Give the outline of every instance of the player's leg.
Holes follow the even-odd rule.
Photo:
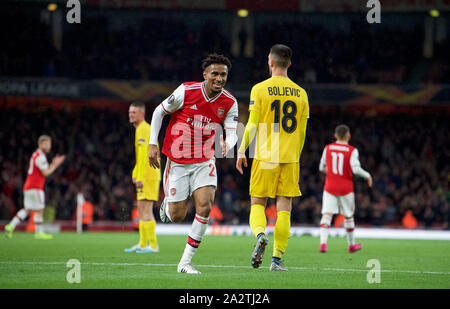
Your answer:
[[[18,225],[22,222],[26,220],[26,219],[29,215],[29,211],[27,209],[23,208],[20,210],[19,210],[9,223],[4,227],[6,237],[8,238],[12,238],[13,232],[17,226]]]
[[[187,213],[187,200],[189,196],[190,181],[189,169],[189,165],[179,164],[168,159],[167,160],[163,176],[163,185],[165,197],[160,206],[160,220],[165,223],[173,222],[175,223],[183,221]]]
[[[8,224],[4,227],[6,237],[8,238],[12,238],[13,232],[16,227],[22,222],[24,222],[29,215],[30,211],[29,209],[30,205],[34,200],[29,191],[28,190],[23,192],[24,194],[24,208],[23,208],[16,213],[16,214]]]
[[[143,220],[147,216],[152,218],[153,214],[149,214],[149,206],[146,202],[143,187],[140,188],[136,188],[136,197],[137,201],[136,202],[138,210],[139,218],[139,242],[135,245],[130,248],[127,248],[123,251],[127,253],[132,253],[137,252],[137,250],[145,248],[147,245],[147,240],[144,227]]]
[[[139,203],[142,201],[137,200],[137,205],[139,216],[139,224],[138,228],[139,234],[139,243],[129,248],[124,249],[124,252],[129,253],[133,253],[140,249],[145,247],[147,242],[146,241],[143,224],[142,217],[143,212],[142,208],[142,203]]]
[[[42,209],[38,210],[36,210],[34,216],[35,234],[37,235],[43,233],[43,216],[44,210]]]
[[[299,163],[284,163],[280,165],[280,172],[276,188],[277,202],[277,219],[274,232],[274,244],[272,261],[270,270],[277,271],[286,271],[287,269],[282,265],[281,258],[286,251],[290,234],[290,224],[292,205],[292,197],[301,196],[299,185],[299,181],[300,167]]]
[[[254,268],[258,268],[261,264],[263,260],[264,254],[266,248],[268,243],[268,239],[265,233],[265,229],[267,224],[267,220],[265,212],[265,207],[267,203],[267,198],[253,197],[252,195],[251,200],[251,206],[249,222],[252,231],[256,238],[256,244],[252,253],[251,264]]]
[[[150,200],[138,200],[137,204],[140,220],[139,224],[140,236],[140,249],[137,250],[137,252],[142,253],[158,252],[159,250],[155,230],[156,226],[156,222],[153,213],[153,209],[154,201]]]
[[[255,197],[251,196],[251,206],[249,218],[249,223],[253,234],[256,238],[261,234],[265,234],[266,224],[267,226],[267,220],[265,212],[265,208],[267,203],[267,198]]]
[[[333,215],[334,214],[325,212],[326,213],[322,213],[322,217],[321,217],[319,229],[320,237],[320,252],[325,253],[327,250],[327,243],[330,225],[332,220]]]
[[[189,173],[189,186],[194,199],[196,212],[188,237],[187,243],[182,257],[178,266],[178,272],[183,272],[195,274],[201,274],[192,265],[191,261],[200,244],[208,226],[209,216],[214,199],[215,191],[217,187],[217,175],[215,167],[215,157],[205,162],[191,164],[186,167]]]
[[[266,203],[268,198],[274,198],[276,191],[276,179],[278,179],[280,170],[279,168],[279,164],[264,162],[254,159],[251,168],[250,187],[249,191],[251,198],[251,205],[249,223],[253,233],[256,238],[256,242],[251,259],[251,264],[254,268],[258,268],[262,264],[265,251],[268,243],[268,239],[265,233],[265,229],[267,224],[267,220],[265,212]]]
[[[34,215],[35,235],[35,239],[43,239],[45,240],[53,238],[53,235],[44,233],[43,228],[43,222],[45,203],[45,196],[44,191],[40,190],[29,190],[34,200],[31,204],[29,209],[36,211]]]
[[[348,245],[348,252],[352,253],[361,250],[362,246],[360,243],[356,243],[354,234],[355,224],[353,214],[354,216],[355,202],[354,193],[350,193],[340,197],[340,202],[342,206],[342,211],[345,218],[344,221],[344,228],[346,229],[346,233]]]
[[[272,261],[271,265],[270,270],[284,271],[288,270],[283,265],[281,261],[281,257],[286,251],[290,234],[290,221],[292,205],[292,197],[277,196],[277,219],[274,232],[274,243]]]
[[[143,180],[143,199],[138,202],[138,208],[140,216],[140,222],[142,222],[143,233],[146,244],[145,246],[145,250],[140,250],[137,252],[158,252],[159,250],[156,233],[155,230],[156,226],[156,222],[153,213],[153,207],[156,201],[158,201],[159,197],[160,180]],[[142,215],[140,214],[142,209]]]
[[[196,189],[193,193],[195,204],[196,213],[188,237],[187,243],[183,254],[179,264],[178,271],[181,272],[200,273],[192,267],[191,261],[197,250],[202,240],[208,226],[209,216],[214,199],[215,187],[211,186],[207,186]]]
[[[320,223],[319,229],[320,237],[320,247],[319,251],[323,253],[327,252],[327,243],[329,231],[333,215],[334,214],[339,212],[338,207],[338,201],[337,197],[325,191],[324,190],[322,200],[322,217]]]

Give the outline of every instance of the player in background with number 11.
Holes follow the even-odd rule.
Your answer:
[[[328,232],[331,222],[333,214],[341,213],[345,218],[344,225],[347,234],[348,248],[348,252],[352,253],[361,249],[362,247],[360,243],[355,243],[354,230],[355,225],[353,216],[355,208],[355,204],[353,174],[357,175],[367,180],[369,187],[372,187],[372,178],[370,174],[361,167],[358,150],[348,144],[351,137],[350,130],[348,126],[342,124],[336,127],[334,135],[336,142],[330,144],[325,147],[320,162],[319,170],[327,175],[324,188],[322,206],[322,217],[320,223],[320,252],[325,253],[327,250],[327,244]]]

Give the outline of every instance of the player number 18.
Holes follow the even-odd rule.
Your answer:
[[[296,130],[297,124],[296,114],[297,112],[297,105],[292,101],[289,100],[284,102],[283,107],[283,116],[281,121],[281,125],[284,131],[288,133],[292,133]],[[274,100],[271,105],[271,110],[274,110],[275,113],[274,118],[274,123],[280,124],[280,100]],[[290,119],[290,124],[288,123]]]

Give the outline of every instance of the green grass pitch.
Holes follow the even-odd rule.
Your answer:
[[[269,272],[273,241],[273,237],[269,236],[269,243],[262,266],[258,269],[253,269],[250,264],[250,258],[255,242],[254,238],[249,236],[205,236],[202,243],[193,260],[193,264],[201,271],[201,275],[178,274],[176,266],[186,245],[186,236],[161,235],[157,236],[161,252],[148,254],[124,253],[123,249],[137,243],[138,233],[109,233],[89,232],[80,235],[68,232],[56,234],[53,240],[35,240],[32,233],[16,232],[12,239],[0,238],[0,289],[54,288],[63,289],[127,288],[166,289],[398,289],[450,289],[450,241],[412,240],[358,239],[363,245],[363,250],[352,254],[347,253],[346,238],[329,238],[327,254],[318,253],[319,242],[318,238],[307,236],[294,236],[290,238],[287,252],[284,257],[285,266],[289,268],[289,272]],[[71,268],[66,265],[69,259],[76,259],[80,261],[81,283],[68,283],[66,277]],[[373,267],[368,267],[367,262],[372,259],[377,259],[380,264],[380,283],[368,283],[368,273]]]

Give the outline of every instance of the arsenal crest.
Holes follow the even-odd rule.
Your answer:
[[[223,116],[225,112],[225,108],[219,107],[217,110],[217,114],[220,118],[221,117]]]
[[[176,189],[175,188],[171,188],[170,191],[171,195],[174,196],[176,192]]]

